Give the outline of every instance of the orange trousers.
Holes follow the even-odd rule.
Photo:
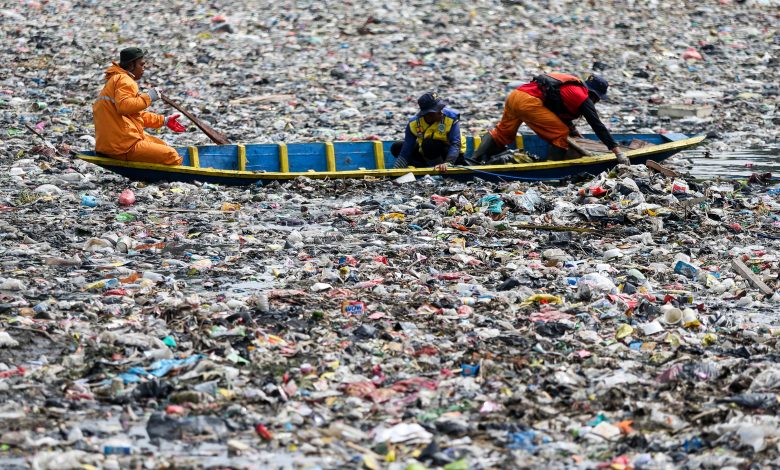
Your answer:
[[[523,122],[540,137],[551,144],[564,149],[568,149],[567,137],[570,131],[567,125],[556,115],[544,106],[542,100],[519,90],[514,90],[507,96],[502,117],[496,128],[489,132],[498,145],[505,145],[514,142],[519,128]]]
[[[164,164],[167,165],[180,165],[183,159],[174,148],[168,145],[162,140],[148,134],[144,134],[144,139],[139,141],[131,147],[130,151],[123,155],[114,157],[127,161]]]

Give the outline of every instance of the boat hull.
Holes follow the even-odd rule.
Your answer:
[[[384,169],[392,166],[384,151],[393,142],[344,142],[340,143],[325,143],[322,152],[299,153],[294,160],[290,158],[289,147],[270,144],[192,147],[176,149],[185,159],[184,165],[174,166],[125,161],[98,156],[89,152],[79,153],[77,157],[133,180],[153,182],[157,181],[200,182],[228,185],[247,185],[306,177],[316,179],[364,179],[395,178],[411,172],[416,176],[441,175],[458,180],[482,179],[490,181],[553,181],[583,174],[596,174],[616,166],[616,159],[612,153],[566,160],[502,165],[488,165],[450,168],[445,174],[429,168]],[[664,135],[645,134],[636,136],[623,134],[615,137],[642,137],[655,139],[655,145],[625,152],[633,164],[643,164],[649,160],[660,162],[683,150],[694,147],[704,140],[704,136]],[[546,142],[543,146],[531,136],[525,136],[525,150],[538,155],[546,152]],[[477,142],[470,138],[467,155],[471,153]],[[321,144],[296,144],[315,149]],[[252,169],[261,165],[277,171]]]

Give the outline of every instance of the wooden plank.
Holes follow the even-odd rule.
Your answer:
[[[661,174],[668,177],[679,177],[683,175],[673,170],[663,166],[655,161],[649,160],[644,164],[648,168]]]
[[[332,142],[325,142],[326,158],[326,163],[327,171],[332,172],[336,172],[335,151],[334,146]]]
[[[570,137],[567,137],[567,141],[568,143],[571,147],[582,155],[587,156],[593,156],[593,153],[586,149],[582,146],[578,144],[575,140]]]
[[[759,290],[766,295],[771,295],[775,292],[768,286],[745,265],[740,258],[737,257],[732,259],[732,266],[736,272],[738,274]]]
[[[246,171],[247,158],[246,155],[246,147],[240,143],[237,147],[238,147],[238,171]]]
[[[382,170],[385,169],[384,153],[383,144],[381,141],[374,141],[373,144],[374,150],[374,154],[376,169]]]
[[[287,145],[283,143],[278,143],[279,150],[280,172],[283,173],[290,173],[289,165],[289,161]]]
[[[589,139],[582,137],[567,137],[567,141],[571,144],[574,143],[579,147],[587,151],[595,153],[605,153],[609,152],[608,148],[602,142]]]
[[[188,149],[189,154],[190,166],[196,168],[200,168],[200,166],[198,148],[194,146],[189,146]]]
[[[629,142],[628,149],[634,150],[636,149],[648,147],[655,145],[651,143],[643,140],[638,139],[634,138],[636,139],[633,139]]]

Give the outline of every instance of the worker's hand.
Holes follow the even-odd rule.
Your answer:
[[[577,127],[572,126],[571,128],[570,126],[569,135],[570,137],[577,138],[582,137],[582,136],[576,128]]]
[[[445,163],[440,164],[435,166],[434,169],[439,172],[446,173],[448,169],[448,166],[449,164],[445,162]]]
[[[186,128],[180,123],[176,120],[180,117],[180,114],[175,114],[165,118],[164,125],[170,129],[174,132],[179,133],[185,132]]]
[[[620,149],[619,147],[615,147],[611,150],[615,155],[619,164],[630,165],[630,161],[623,153]]]
[[[146,92],[150,98],[152,102],[153,102],[161,98],[162,94],[162,90],[158,88],[149,88]]]

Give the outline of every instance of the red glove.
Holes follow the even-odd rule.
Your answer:
[[[179,133],[185,132],[186,128],[180,123],[176,120],[180,117],[180,114],[175,114],[165,118],[164,125],[170,129],[174,132]]]

